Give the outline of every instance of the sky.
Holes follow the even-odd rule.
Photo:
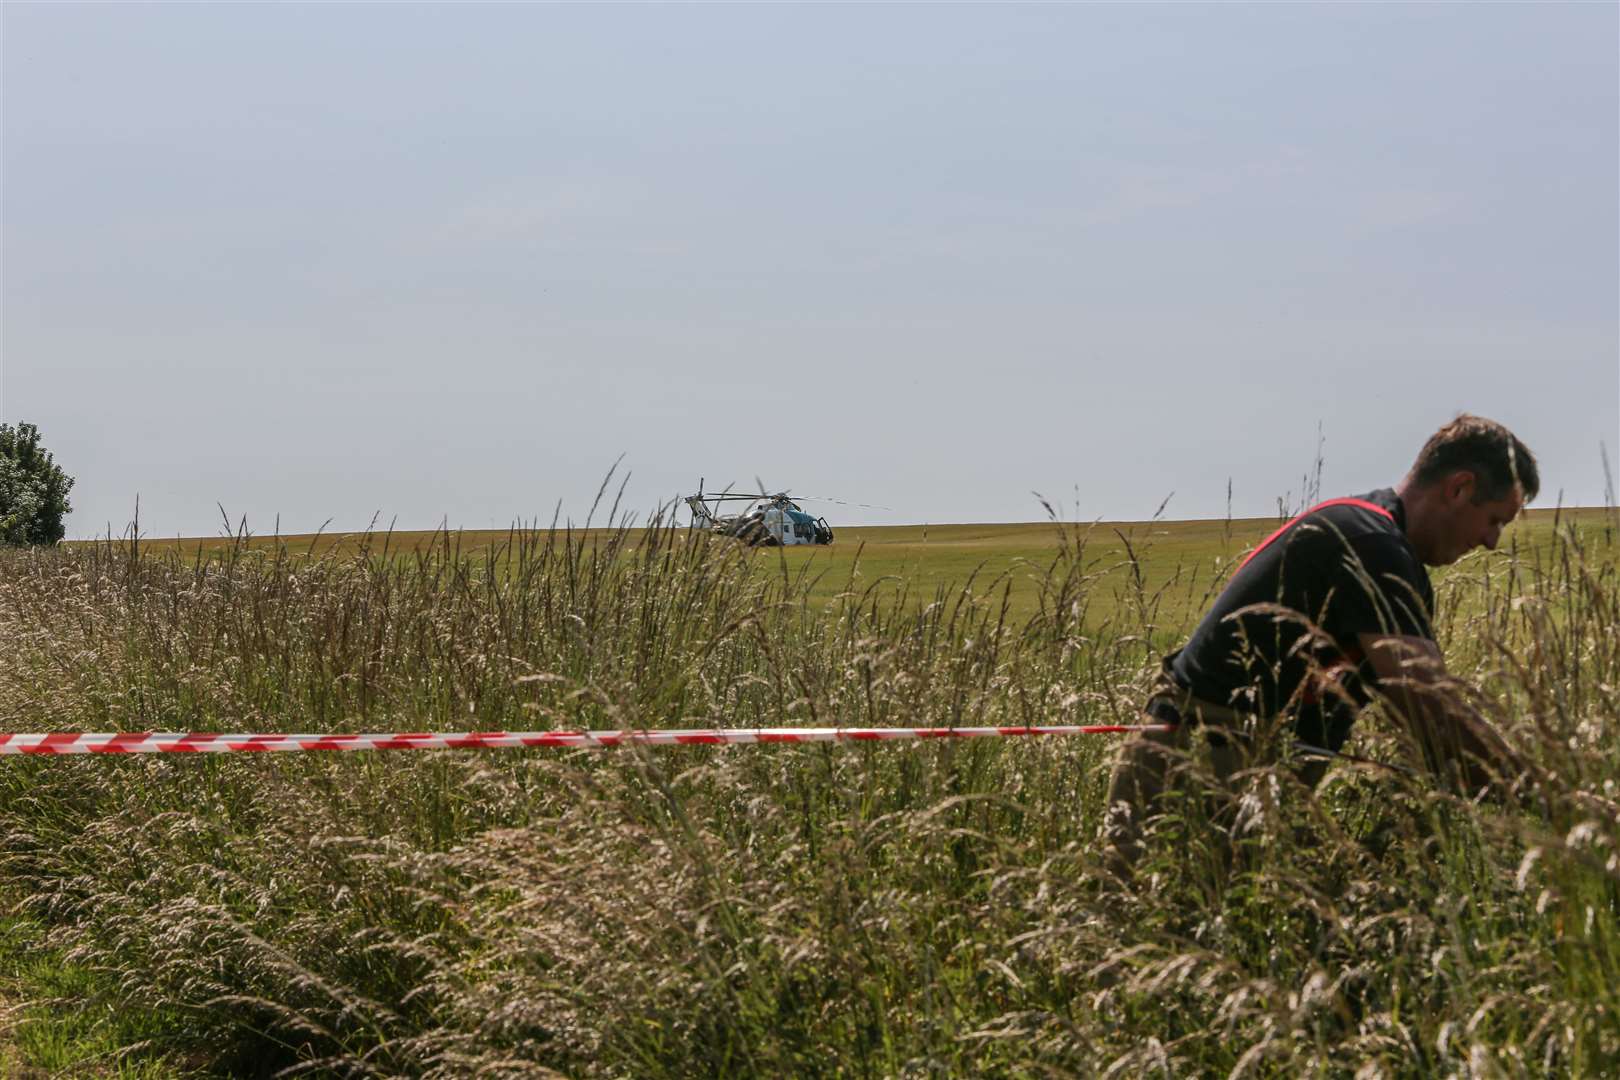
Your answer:
[[[145,535],[216,535],[224,514],[257,533],[363,528],[504,527],[516,520],[583,519],[614,462],[638,520],[694,487],[783,490],[883,508],[808,503],[836,525],[1041,520],[1040,494],[1072,520],[1181,518],[1266,515],[1298,499],[1321,446],[1323,496],[1395,484],[1430,432],[1463,410],[1503,420],[1539,455],[1546,504],[1600,505],[1620,431],[1620,5],[1582,5],[44,5],[2,4],[3,186],[0,192],[0,422],[33,422],[75,484],[69,537],[124,531],[138,503]]]

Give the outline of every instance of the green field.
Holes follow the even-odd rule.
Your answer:
[[[1007,595],[1009,619],[1022,622],[1040,610],[1042,586],[1059,560],[1077,561],[1087,579],[1087,620],[1093,625],[1124,616],[1140,621],[1145,609],[1157,626],[1185,630],[1243,555],[1282,523],[1277,517],[1218,520],[839,527],[833,546],[762,549],[754,555],[755,572],[801,580],[808,600],[824,605],[849,592],[911,607],[958,598],[964,588],[980,598]],[[521,540],[513,531],[461,530],[315,534],[269,537],[144,540],[141,547],[149,557],[195,559],[239,548],[268,554],[283,549],[290,558],[370,556],[407,561],[430,552],[448,552],[478,561],[507,556]],[[1616,515],[1601,508],[1545,509],[1530,509],[1504,533],[1497,553],[1479,551],[1438,575],[1472,572],[1516,558],[1519,551],[1547,550],[1555,527],[1562,524],[1599,539],[1616,527]],[[575,530],[573,538],[589,545],[606,543],[614,529]],[[639,530],[630,530],[625,549],[634,550],[640,542]]]
[[[1095,843],[1114,738],[557,753],[545,751],[45,758],[0,760],[0,1069],[17,1076],[994,1076],[1607,1076],[1620,1069],[1620,541],[1611,512],[1531,513],[1490,553],[1436,575],[1442,646],[1489,716],[1549,776],[1533,809],[1507,809],[1450,795],[1420,774],[1344,765],[1313,796],[1279,759],[1243,774],[1235,819],[1208,822],[1197,798],[1161,819],[1135,881],[1104,875]],[[0,729],[318,731],[821,725],[914,727],[1132,721],[1157,663],[1235,562],[1275,521],[840,529],[832,550],[755,550],[685,530],[420,534],[87,544],[0,553]],[[1350,749],[1391,765],[1416,763],[1373,710]]]

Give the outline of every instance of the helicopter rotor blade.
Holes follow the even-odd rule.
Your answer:
[[[707,502],[736,501],[750,501],[784,499],[791,501],[807,501],[824,502],[842,506],[893,512],[893,508],[881,505],[844,500],[825,496],[798,496],[789,491],[767,492],[763,483],[756,475],[756,482],[760,488],[755,492],[734,492],[727,488],[718,493],[704,494],[702,479],[695,498]]]
[[[791,498],[798,500],[828,502],[838,505],[889,511],[893,512],[893,508],[877,505],[854,502],[823,496],[804,496],[792,495]]]

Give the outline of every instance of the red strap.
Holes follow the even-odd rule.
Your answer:
[[[1238,573],[1257,555],[1305,517],[1330,507],[1345,505],[1353,506],[1379,514],[1393,522],[1395,518],[1392,512],[1383,507],[1368,501],[1356,498],[1337,498],[1319,504],[1303,512],[1282,526],[1269,536],[1246,557],[1238,568]]]

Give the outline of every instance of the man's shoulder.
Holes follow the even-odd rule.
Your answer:
[[[1324,571],[1336,566],[1358,566],[1379,576],[1395,574],[1421,587],[1428,584],[1427,576],[1404,530],[1404,513],[1398,497],[1392,489],[1381,489],[1364,495],[1331,500],[1309,511],[1299,522],[1302,527],[1294,529],[1290,546],[1305,554],[1307,562]],[[1334,554],[1353,555],[1353,559],[1332,558]]]
[[[1311,509],[1295,521],[1287,531],[1288,546],[1324,558],[1333,550],[1344,550],[1384,552],[1393,558],[1402,557],[1412,559],[1416,566],[1415,554],[1405,534],[1401,507],[1393,492],[1387,490],[1366,495],[1330,500]]]
[[[1308,516],[1313,523],[1303,561],[1312,568],[1307,579],[1330,583],[1335,597],[1329,620],[1336,635],[1394,630],[1407,635],[1433,638],[1429,622],[1434,597],[1429,576],[1405,532],[1404,509],[1394,491],[1385,489],[1324,506],[1320,513]]]
[[[1385,488],[1358,495],[1331,499],[1313,508],[1303,516],[1302,521],[1333,525],[1338,530],[1357,535],[1367,533],[1393,536],[1404,538],[1404,509],[1395,491]]]

